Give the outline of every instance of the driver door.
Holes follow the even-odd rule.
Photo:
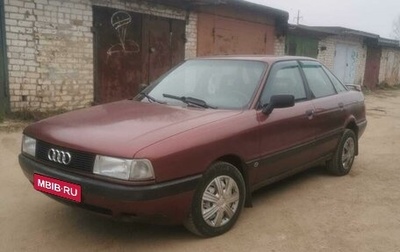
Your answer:
[[[260,99],[260,103],[264,105],[268,104],[271,96],[285,94],[295,96],[295,104],[293,107],[278,109],[274,109],[271,114],[265,115],[260,109],[257,113],[259,123],[260,141],[260,156],[253,174],[253,180],[254,184],[261,184],[267,179],[279,175],[292,169],[298,168],[315,158],[313,147],[313,143],[315,131],[312,121],[313,119],[313,105],[309,98],[309,94],[306,90],[300,70],[297,61],[276,62],[271,68],[267,82]]]

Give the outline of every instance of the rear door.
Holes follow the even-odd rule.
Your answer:
[[[272,67],[265,88],[262,93],[260,103],[264,105],[268,104],[272,95],[287,94],[293,95],[296,101],[294,107],[279,109],[274,109],[271,114],[267,115],[263,114],[262,111],[258,111],[258,118],[260,125],[260,159],[256,162],[254,172],[251,179],[252,183],[260,185],[265,180],[283,173],[291,169],[298,168],[307,163],[315,159],[315,153],[313,149],[313,143],[315,130],[312,116],[313,104],[309,97],[304,85],[299,65],[295,60],[275,63]]]
[[[301,66],[309,88],[313,97],[312,103],[314,108],[313,111],[313,128],[315,128],[315,137],[316,152],[320,158],[321,157],[332,153],[335,149],[342,132],[345,118],[345,105],[339,98],[338,94],[341,90],[337,91],[322,65],[314,61],[301,61]]]

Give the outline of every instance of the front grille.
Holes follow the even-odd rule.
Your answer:
[[[95,159],[95,154],[84,152],[79,151],[54,145],[38,140],[36,144],[36,158],[40,160],[45,162],[54,167],[68,168],[80,170],[85,171],[92,172]],[[67,165],[66,165],[51,161],[48,158],[48,153],[51,148],[58,149],[56,150],[69,152],[71,155],[71,162]]]

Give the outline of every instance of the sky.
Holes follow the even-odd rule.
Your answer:
[[[400,0],[247,0],[247,1],[256,3],[287,11],[289,14],[289,23],[296,23],[295,17],[300,9],[300,24],[312,26],[340,26],[366,32],[377,34],[385,38],[392,38],[393,22],[400,16]]]

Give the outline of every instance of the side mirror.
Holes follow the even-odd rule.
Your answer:
[[[293,95],[273,95],[270,99],[269,105],[263,106],[262,112],[266,115],[268,115],[276,108],[282,108],[293,107],[295,103],[295,100]]]

